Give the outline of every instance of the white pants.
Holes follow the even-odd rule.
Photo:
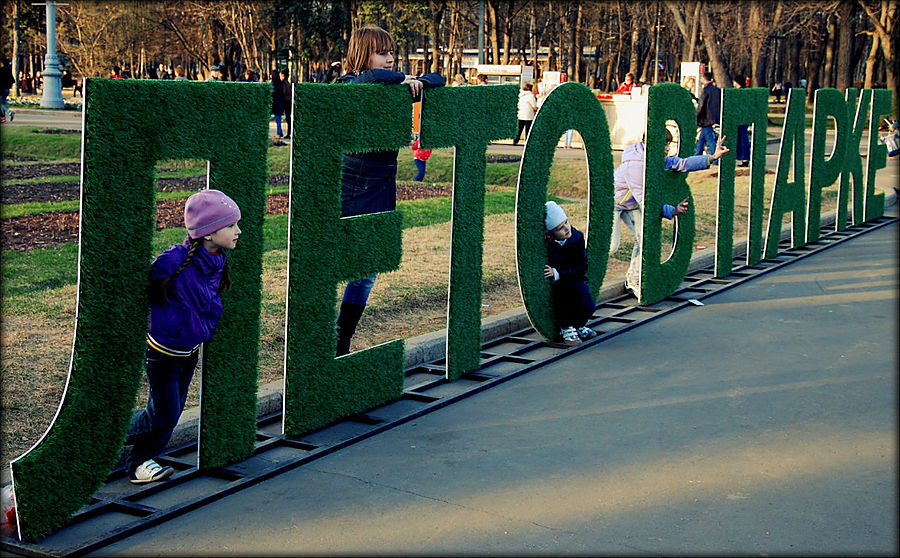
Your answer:
[[[615,214],[610,249],[610,255],[619,249],[621,238],[621,223],[624,223],[634,238],[634,244],[631,256],[630,264],[625,276],[625,282],[626,288],[631,289],[638,297],[640,292],[641,260],[641,236],[643,224],[642,211],[639,207],[631,210],[624,210],[616,209]]]

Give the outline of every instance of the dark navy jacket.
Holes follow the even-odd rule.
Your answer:
[[[559,279],[552,284],[554,312],[560,327],[580,327],[584,325],[595,310],[595,305],[587,283],[587,272],[588,262],[583,233],[572,226],[572,236],[562,245],[549,237],[546,242],[548,257],[548,264],[559,272]]]
[[[149,325],[149,333],[158,343],[174,349],[190,349],[211,339],[224,308],[218,292],[226,258],[224,253],[211,254],[200,246],[189,264],[168,284],[166,296],[155,300],[151,298]],[[159,281],[172,275],[184,261],[188,252],[189,243],[187,238],[183,244],[171,246],[153,262],[151,270],[151,282]]]

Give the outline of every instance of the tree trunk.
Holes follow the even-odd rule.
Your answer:
[[[687,59],[690,61],[694,61],[699,58],[696,53],[696,45],[699,34],[700,22],[699,22],[702,6],[700,2],[696,2],[694,8],[692,20],[690,40],[688,47],[688,55]]]
[[[575,29],[575,57],[576,81],[582,82],[586,81],[583,69],[584,35],[583,29],[584,9],[582,1],[578,0],[577,9],[577,13]]]
[[[881,13],[879,18],[864,2],[859,2],[875,27],[875,31],[879,37],[879,42],[883,57],[885,72],[885,82],[884,87],[894,92],[893,97],[893,112],[895,116],[900,110],[900,97],[897,93],[898,85],[897,64],[895,58],[900,40],[895,28],[898,17],[898,2],[890,2],[883,0],[881,6]]]
[[[496,0],[487,0],[487,3],[490,27],[491,51],[492,54],[491,63],[498,64],[500,60],[500,45],[497,8],[495,4]]]
[[[750,59],[751,69],[751,86],[758,87],[765,82],[765,60],[768,53],[764,47],[765,44],[766,32],[763,27],[763,22],[762,5],[758,2],[754,2],[750,4],[750,12],[748,25],[751,57]]]
[[[429,21],[429,27],[428,31],[432,39],[432,48],[430,72],[437,73],[439,70],[441,55],[441,42],[440,38],[442,21],[446,4],[446,0],[430,0],[430,7],[431,17]]]
[[[726,68],[719,51],[715,38],[715,31],[712,26],[707,12],[703,9],[700,14],[700,25],[704,38],[703,43],[705,47],[714,78],[716,80],[718,87],[723,88],[731,86],[732,82],[728,68]]]
[[[837,52],[837,65],[836,88],[842,91],[853,85],[852,80],[851,54],[853,33],[852,12],[854,4],[850,2],[841,2],[839,6],[839,13],[840,23],[838,36],[839,40]]]
[[[630,53],[629,72],[630,72],[637,76],[639,72],[638,63],[639,65],[639,44],[640,28],[637,23],[633,18],[631,27],[632,27],[630,43]]]
[[[825,52],[825,59],[822,82],[824,87],[829,88],[833,87],[834,79],[834,46],[837,40],[836,33],[836,22],[834,14],[828,14],[826,24],[827,34]]]
[[[871,44],[868,55],[866,59],[865,67],[864,88],[870,88],[872,87],[875,65],[877,59],[877,55],[880,48],[880,38],[875,32],[871,36]]]
[[[789,48],[790,72],[788,74],[794,86],[799,86],[799,82],[801,77],[800,58],[800,40],[796,35],[792,35],[788,42]]]

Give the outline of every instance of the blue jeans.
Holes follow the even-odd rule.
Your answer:
[[[10,90],[8,89],[2,89],[2,103],[0,103],[2,106],[2,117],[6,117],[9,111],[7,103]]]
[[[276,131],[277,135],[281,136],[283,135],[282,128],[282,115],[280,114],[276,114],[272,115],[274,116],[276,124]]]
[[[417,174],[414,178],[414,181],[423,181],[424,179],[426,168],[426,161],[418,159],[414,159],[415,164],[418,170]]]
[[[705,147],[707,150],[707,154],[712,155],[715,151],[717,138],[712,126],[700,128],[700,134],[696,146],[695,155],[703,154]]]
[[[126,466],[128,473],[132,473],[142,462],[156,457],[164,451],[183,411],[188,391],[199,357],[199,349],[187,357],[177,357],[166,355],[148,346],[146,356],[146,370],[149,387],[149,395],[147,407],[133,415],[126,444],[132,444],[133,448],[127,460]]]

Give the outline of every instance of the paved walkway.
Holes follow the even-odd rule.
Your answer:
[[[328,554],[491,555],[634,554],[896,555],[898,551],[898,223],[893,222],[704,299],[705,304],[668,314],[618,336],[107,547],[96,555],[281,555]]]

